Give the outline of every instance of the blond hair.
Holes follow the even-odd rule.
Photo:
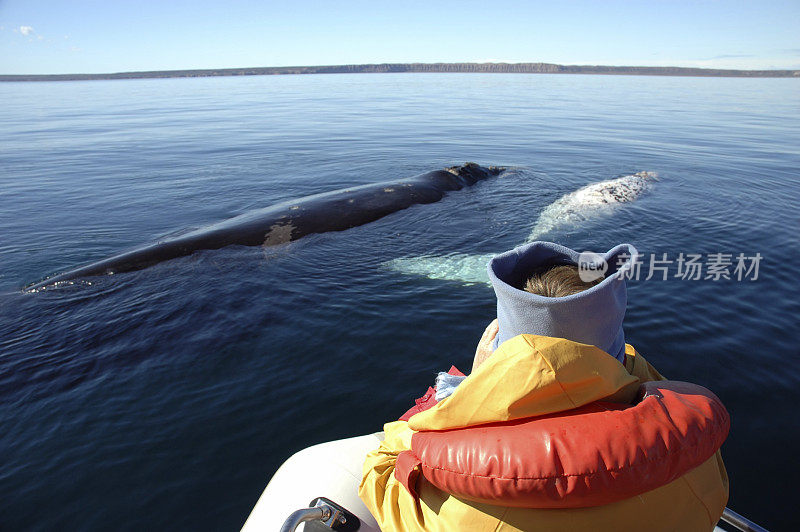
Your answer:
[[[524,290],[531,293],[547,297],[562,297],[578,293],[594,286],[602,281],[603,277],[587,282],[583,281],[579,276],[578,267],[573,265],[557,265],[546,270],[535,273],[528,279],[524,286]]]

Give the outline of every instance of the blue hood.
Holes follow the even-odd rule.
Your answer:
[[[532,294],[521,289],[529,276],[539,268],[561,264],[577,265],[580,253],[560,245],[548,242],[533,242],[494,257],[488,264],[488,274],[497,296],[497,314],[499,329],[493,348],[520,334],[532,334],[569,339],[576,342],[594,345],[613,356],[623,364],[625,360],[625,340],[622,325],[627,303],[626,285],[624,276],[633,266],[639,254],[631,244],[620,244],[601,256],[609,264],[605,280],[589,289],[569,296],[553,298]]]

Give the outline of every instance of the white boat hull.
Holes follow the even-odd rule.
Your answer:
[[[383,437],[383,432],[324,443],[301,450],[293,455],[279,468],[266,487],[241,530],[248,532],[277,531],[293,511],[310,506],[310,502],[317,497],[324,497],[338,504],[357,516],[361,522],[360,532],[380,532],[379,527],[367,508],[358,496],[358,487],[362,478],[362,470],[364,459],[367,453],[377,448]],[[300,525],[297,530],[302,531],[306,525]]]

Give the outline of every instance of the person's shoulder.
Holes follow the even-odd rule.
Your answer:
[[[642,382],[668,380],[662,375],[630,344],[626,344],[625,348],[626,360],[625,366],[627,371],[632,375],[638,378]]]

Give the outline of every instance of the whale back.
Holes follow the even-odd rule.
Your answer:
[[[128,272],[142,269],[158,263],[188,255],[199,250],[211,250],[233,245],[258,246],[274,246],[293,241],[310,234],[345,230],[368,223],[416,204],[426,204],[438,201],[449,191],[455,191],[501,173],[504,169],[500,167],[483,167],[473,163],[434,171],[406,180],[363,185],[305,197],[249,212],[204,228],[129,251],[47,279],[27,287],[25,291],[33,291],[58,283],[88,276]]]

